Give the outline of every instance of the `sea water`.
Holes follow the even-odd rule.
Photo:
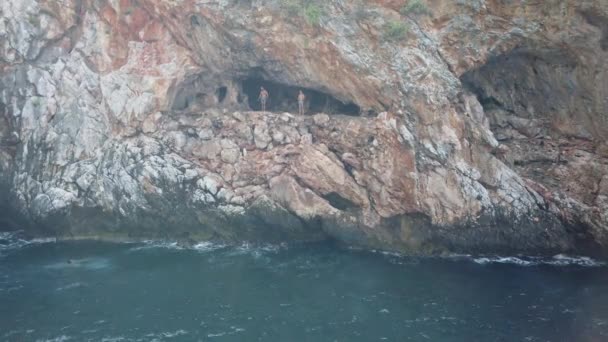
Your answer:
[[[0,341],[608,341],[608,267],[599,260],[561,255],[549,258],[485,256],[455,256],[447,258],[418,258],[340,248],[329,244],[255,247],[245,245],[232,247],[203,243],[187,249],[171,243],[114,244],[94,242],[23,241],[8,233],[0,233]]]

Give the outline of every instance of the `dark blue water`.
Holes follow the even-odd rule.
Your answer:
[[[340,249],[330,245],[254,248],[201,245],[194,249],[179,249],[174,246],[164,246],[82,242],[29,244],[10,240],[5,233],[0,250],[0,341],[608,341],[608,269],[589,259],[476,258],[422,259]]]

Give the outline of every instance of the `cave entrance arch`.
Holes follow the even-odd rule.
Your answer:
[[[565,50],[558,46],[539,46],[535,47],[520,47],[489,59],[487,63],[462,75],[460,79],[467,90],[475,94],[489,119],[491,128],[511,127],[526,135],[533,136],[540,133],[521,127],[523,120],[535,120],[539,129],[548,130],[546,134],[557,134],[563,136],[587,139],[601,139],[608,134],[608,123],[601,118],[596,109],[603,107],[602,98],[606,98],[608,92],[600,88],[596,93],[596,79],[586,76],[597,70],[591,62],[587,65],[581,63],[579,58],[569,50]],[[520,124],[513,124],[517,119]],[[533,122],[527,121],[526,126]]]
[[[248,100],[248,104],[251,109],[257,111],[261,110],[261,104],[258,100],[260,91],[260,87],[264,87],[270,95],[267,105],[267,110],[275,112],[285,112],[298,113],[298,105],[297,98],[300,89],[305,93],[307,100],[305,106],[305,110],[308,114],[321,112],[329,114],[340,114],[354,116],[359,116],[361,112],[360,108],[357,104],[350,102],[345,103],[326,93],[311,89],[300,87],[296,87],[266,80],[260,77],[249,77],[242,80],[242,89]]]

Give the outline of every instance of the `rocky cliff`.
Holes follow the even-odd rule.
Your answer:
[[[608,3],[603,0],[508,1],[504,0],[368,0],[305,1],[291,0],[3,0],[0,5],[0,203],[5,226],[19,226],[34,235],[115,239],[167,238],[188,241],[302,241],[333,239],[351,245],[415,253],[467,252],[592,253],[608,252]],[[269,112],[260,112],[257,97],[261,85],[270,91]],[[306,115],[297,115],[297,90],[307,93]]]

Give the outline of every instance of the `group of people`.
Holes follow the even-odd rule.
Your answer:
[[[258,100],[260,101],[263,113],[264,112],[266,112],[266,105],[269,98],[269,94],[267,90],[263,87],[261,87],[259,96]],[[304,114],[304,103],[306,99],[306,97],[302,90],[299,90],[299,95],[298,93],[297,99],[299,107],[299,114],[302,115]]]

